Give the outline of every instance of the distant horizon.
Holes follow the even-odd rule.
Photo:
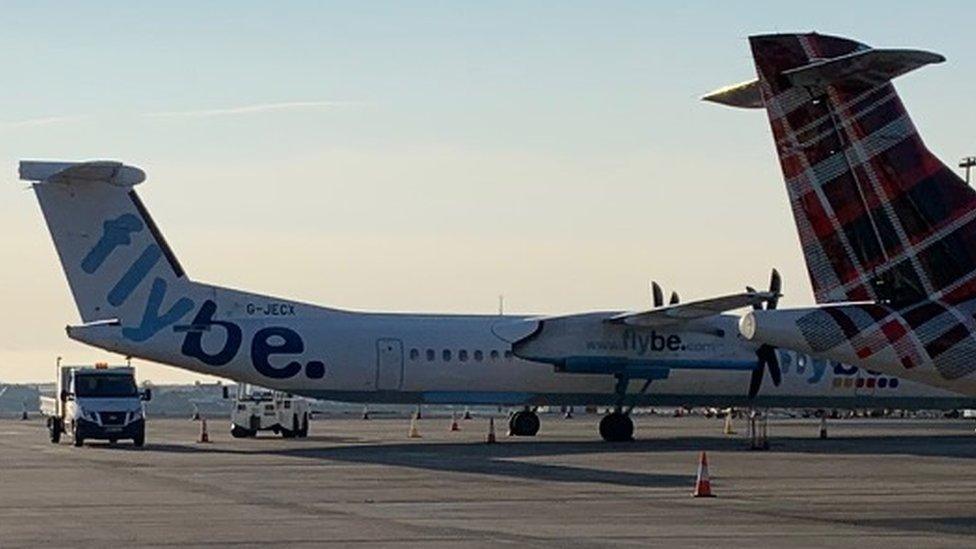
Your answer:
[[[58,355],[67,363],[122,362],[121,357],[70,341],[63,328],[80,320],[34,197],[15,176],[19,159],[112,159],[141,167],[149,177],[137,190],[191,278],[336,308],[393,312],[494,313],[503,294],[507,314],[646,309],[651,278],[686,301],[765,285],[774,266],[784,275],[783,307],[810,304],[813,299],[765,114],[700,103],[702,94],[755,76],[745,37],[773,30],[809,31],[846,36],[879,47],[908,47],[943,53],[949,60],[897,79],[896,86],[929,148],[949,166],[975,153],[976,52],[964,2],[912,4],[821,2],[814,11],[766,1],[740,6],[690,2],[678,6],[628,2],[599,3],[383,4],[297,2],[268,7],[258,2],[70,5],[17,1],[6,4],[0,43],[8,53],[0,63],[13,84],[0,89],[0,162],[7,180],[0,206],[0,245],[7,268],[0,282],[0,300],[7,311],[0,321],[0,379],[16,384],[48,382]],[[217,379],[135,359],[138,376],[164,385]]]

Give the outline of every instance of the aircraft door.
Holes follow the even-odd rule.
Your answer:
[[[383,338],[377,340],[377,357],[376,390],[401,390],[403,382],[403,350],[402,343],[399,339]]]

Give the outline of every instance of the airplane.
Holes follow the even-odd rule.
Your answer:
[[[352,312],[191,281],[133,187],[146,179],[143,170],[111,161],[71,162],[23,161],[19,166],[20,179],[31,181],[83,323],[66,327],[68,337],[107,351],[313,398],[368,403],[488,404],[524,408],[511,416],[509,426],[513,435],[532,436],[539,430],[539,419],[532,407],[594,404],[614,407],[600,420],[599,433],[607,442],[633,439],[632,409],[645,405],[863,407],[976,406],[956,394],[878,380],[835,365],[814,362],[808,367],[797,358],[796,374],[784,381],[781,352],[745,340],[737,333],[738,317],[723,312],[746,307],[775,307],[782,281],[774,270],[767,291],[752,290],[683,304],[674,292],[666,305],[660,285],[652,284],[653,309],[632,312],[614,311],[555,316],[417,314]],[[838,375],[865,380],[830,385]],[[762,387],[767,371],[773,383]]]
[[[808,273],[818,306],[779,310],[755,310],[741,319],[740,332],[750,341],[807,354],[917,381],[968,395],[976,393],[976,192],[926,148],[891,82],[896,77],[946,58],[933,52],[904,49],[876,49],[846,38],[810,33],[753,36],[749,38],[758,78],[705,95],[705,100],[736,107],[765,109],[768,115]]]

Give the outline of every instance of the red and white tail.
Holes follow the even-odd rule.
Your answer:
[[[781,34],[750,37],[750,43],[759,79],[710,94],[705,99],[733,106],[766,108],[805,258],[817,302],[876,301],[897,304],[929,299],[956,304],[976,296],[976,193],[926,148],[890,80],[924,65],[943,61],[942,56],[924,51],[875,49],[848,39],[816,34]]]

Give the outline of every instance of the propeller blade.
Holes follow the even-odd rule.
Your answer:
[[[762,310],[762,306],[761,303],[754,303],[752,306],[754,310]],[[756,289],[750,286],[746,286],[745,289],[746,288],[747,292],[752,293],[756,293]]]
[[[655,308],[663,306],[664,302],[663,292],[660,286],[655,282],[653,280],[651,285],[653,305]]]
[[[672,291],[670,298],[669,304],[674,305],[679,304],[680,300],[678,293],[676,291]]]
[[[775,348],[768,345],[764,346],[768,348],[766,362],[766,366],[770,374],[772,380],[775,386],[779,386],[782,380],[782,375],[779,363],[778,355]]]
[[[762,383],[764,373],[763,362],[759,359],[751,375],[748,398],[752,399],[756,397]]]
[[[769,290],[774,296],[767,302],[767,310],[772,310],[776,309],[781,291],[782,282],[781,277],[777,270],[774,268],[771,273]]]

